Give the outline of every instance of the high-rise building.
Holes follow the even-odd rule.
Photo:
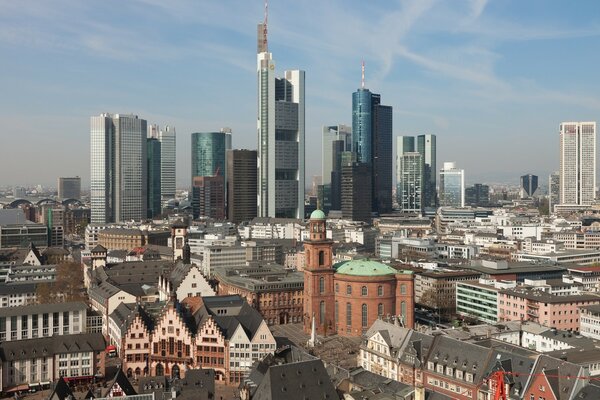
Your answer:
[[[251,220],[257,216],[257,152],[254,150],[236,150],[227,150],[227,217],[229,221],[236,223]]]
[[[527,174],[520,177],[520,192],[521,198],[528,198],[533,197],[538,187],[538,176],[530,174]]]
[[[160,168],[161,194],[161,206],[167,201],[175,198],[176,192],[176,135],[175,128],[167,125],[162,130],[157,124],[152,124],[148,126],[148,138],[158,139],[161,146],[161,152],[160,156],[161,162]]]
[[[102,113],[98,116],[91,117],[91,223],[100,224],[133,220],[138,221],[146,218],[147,196],[147,162],[146,150],[147,122],[135,115]]]
[[[596,173],[596,122],[562,122],[560,126],[560,203],[574,205],[589,205],[594,201],[595,197]]]
[[[440,206],[445,207],[464,207],[465,201],[464,170],[460,169],[457,169],[454,162],[444,162],[443,167],[440,171]]]
[[[422,202],[423,186],[423,158],[420,152],[404,152],[399,159],[399,177],[397,187],[397,199],[400,209],[404,213],[421,213],[423,206]]]
[[[477,183],[472,186],[465,188],[465,204],[469,206],[482,207],[489,206],[490,202],[489,190],[489,186],[487,185]]]
[[[358,163],[368,164],[372,172],[372,210],[381,213],[392,211],[392,106],[381,105],[381,96],[372,92],[364,87],[364,79],[362,87],[352,94],[352,149],[356,154],[356,159]]]
[[[77,176],[78,177],[58,177],[58,195],[59,199],[80,199],[81,195],[81,178]]]
[[[161,142],[155,138],[147,138],[147,217],[152,218],[161,214]]]
[[[436,135],[428,134],[417,136],[417,151],[422,154],[424,165],[423,204],[424,208],[437,208],[437,183],[436,142]]]
[[[343,147],[342,151],[352,151],[352,129],[348,126],[340,124],[341,125],[323,126],[322,131],[322,184],[327,185],[331,183],[331,173],[334,168],[335,161],[333,145],[334,141],[343,141]]]
[[[275,78],[275,64],[267,45],[267,27],[266,22],[258,25],[258,52],[257,56],[258,94],[257,131],[258,141],[258,213],[259,217],[277,217],[304,218],[305,168],[304,164],[305,152],[305,72],[300,70],[285,71],[284,78]]]
[[[560,175],[558,171],[556,171],[549,175],[549,211],[552,215],[554,211],[554,205],[560,204]]]
[[[364,189],[372,187],[371,184],[372,173],[370,164],[354,162],[344,163],[341,169],[341,209],[343,217],[355,221],[363,221],[369,223],[371,222],[371,192]]]
[[[225,220],[225,199],[224,178],[221,174],[210,176],[197,176],[193,177],[192,186],[192,209],[194,218],[208,218],[220,220]]]
[[[196,218],[200,216],[222,219],[220,215],[225,213],[225,185],[224,178],[226,171],[226,157],[227,135],[224,131],[219,132],[200,132],[192,133],[192,184],[193,188],[192,201],[194,217]],[[199,177],[216,177],[221,176],[222,180],[209,180],[195,179]],[[210,211],[222,206],[223,210],[215,213],[216,212]],[[220,189],[224,191],[220,196],[215,192]],[[203,204],[205,200],[214,202],[210,204]]]

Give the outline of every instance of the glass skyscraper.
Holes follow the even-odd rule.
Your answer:
[[[197,132],[192,134],[192,143],[191,147],[192,157],[192,169],[191,174],[192,178],[198,176],[213,176],[218,175],[225,176],[226,158],[226,134],[223,132]]]
[[[401,211],[405,213],[421,213],[423,205],[422,206],[423,168],[424,164],[422,155],[418,152],[405,152],[398,158],[399,168],[399,173],[397,187],[397,198]]]
[[[161,142],[155,138],[147,138],[147,200],[148,198],[147,207],[148,217],[151,218],[161,214]]]
[[[454,162],[445,162],[442,169],[440,171],[440,206],[445,207],[464,207],[465,199],[464,174],[464,170],[461,169],[457,169]]]
[[[437,178],[436,149],[436,135],[427,134],[417,136],[417,151],[422,155],[424,164],[423,195],[423,208],[437,208]]]
[[[147,215],[147,184],[147,147],[146,143],[147,129],[147,122],[135,115],[115,114],[105,113],[91,118],[91,223],[100,224],[133,220],[138,221],[145,219]]]
[[[372,211],[381,213],[390,212],[392,207],[392,106],[381,105],[381,95],[373,93],[369,90],[362,87],[352,94],[352,150],[356,155],[356,162],[363,164],[367,164],[371,166],[372,177],[371,182]]]

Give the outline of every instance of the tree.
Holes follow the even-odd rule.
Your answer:
[[[36,288],[36,298],[38,304],[45,304],[53,302],[53,283],[48,282],[44,282],[38,284]]]
[[[55,282],[43,282],[38,284],[36,288],[36,296],[38,304],[66,302],[80,301],[84,300],[83,270],[80,264],[72,262],[63,262],[56,266]]]
[[[425,290],[420,298],[419,303],[420,304],[430,309],[436,310],[439,314],[448,314],[452,313],[455,308],[455,299],[451,291],[441,289],[437,291],[435,287]]]

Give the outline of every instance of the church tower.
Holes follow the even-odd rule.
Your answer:
[[[188,225],[182,222],[175,222],[171,227],[171,237],[173,252],[173,257],[174,261],[180,260],[184,260],[186,258],[185,249],[187,242],[187,235]]]
[[[334,270],[332,266],[332,253],[333,241],[326,239],[326,216],[321,210],[316,210],[310,215],[309,226],[309,240],[304,243],[305,258],[304,275],[304,331],[310,334],[313,315],[315,319],[316,332],[322,336],[335,333],[334,286]]]

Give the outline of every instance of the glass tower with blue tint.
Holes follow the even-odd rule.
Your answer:
[[[371,164],[372,160],[373,122],[373,101],[374,95],[367,89],[362,88],[354,92],[352,98],[352,148],[356,155],[356,161],[360,163]],[[375,95],[378,100],[380,95]]]
[[[223,132],[198,132],[192,134],[192,174],[192,179],[196,176],[217,176],[215,175],[225,176],[226,144],[226,134]]]

